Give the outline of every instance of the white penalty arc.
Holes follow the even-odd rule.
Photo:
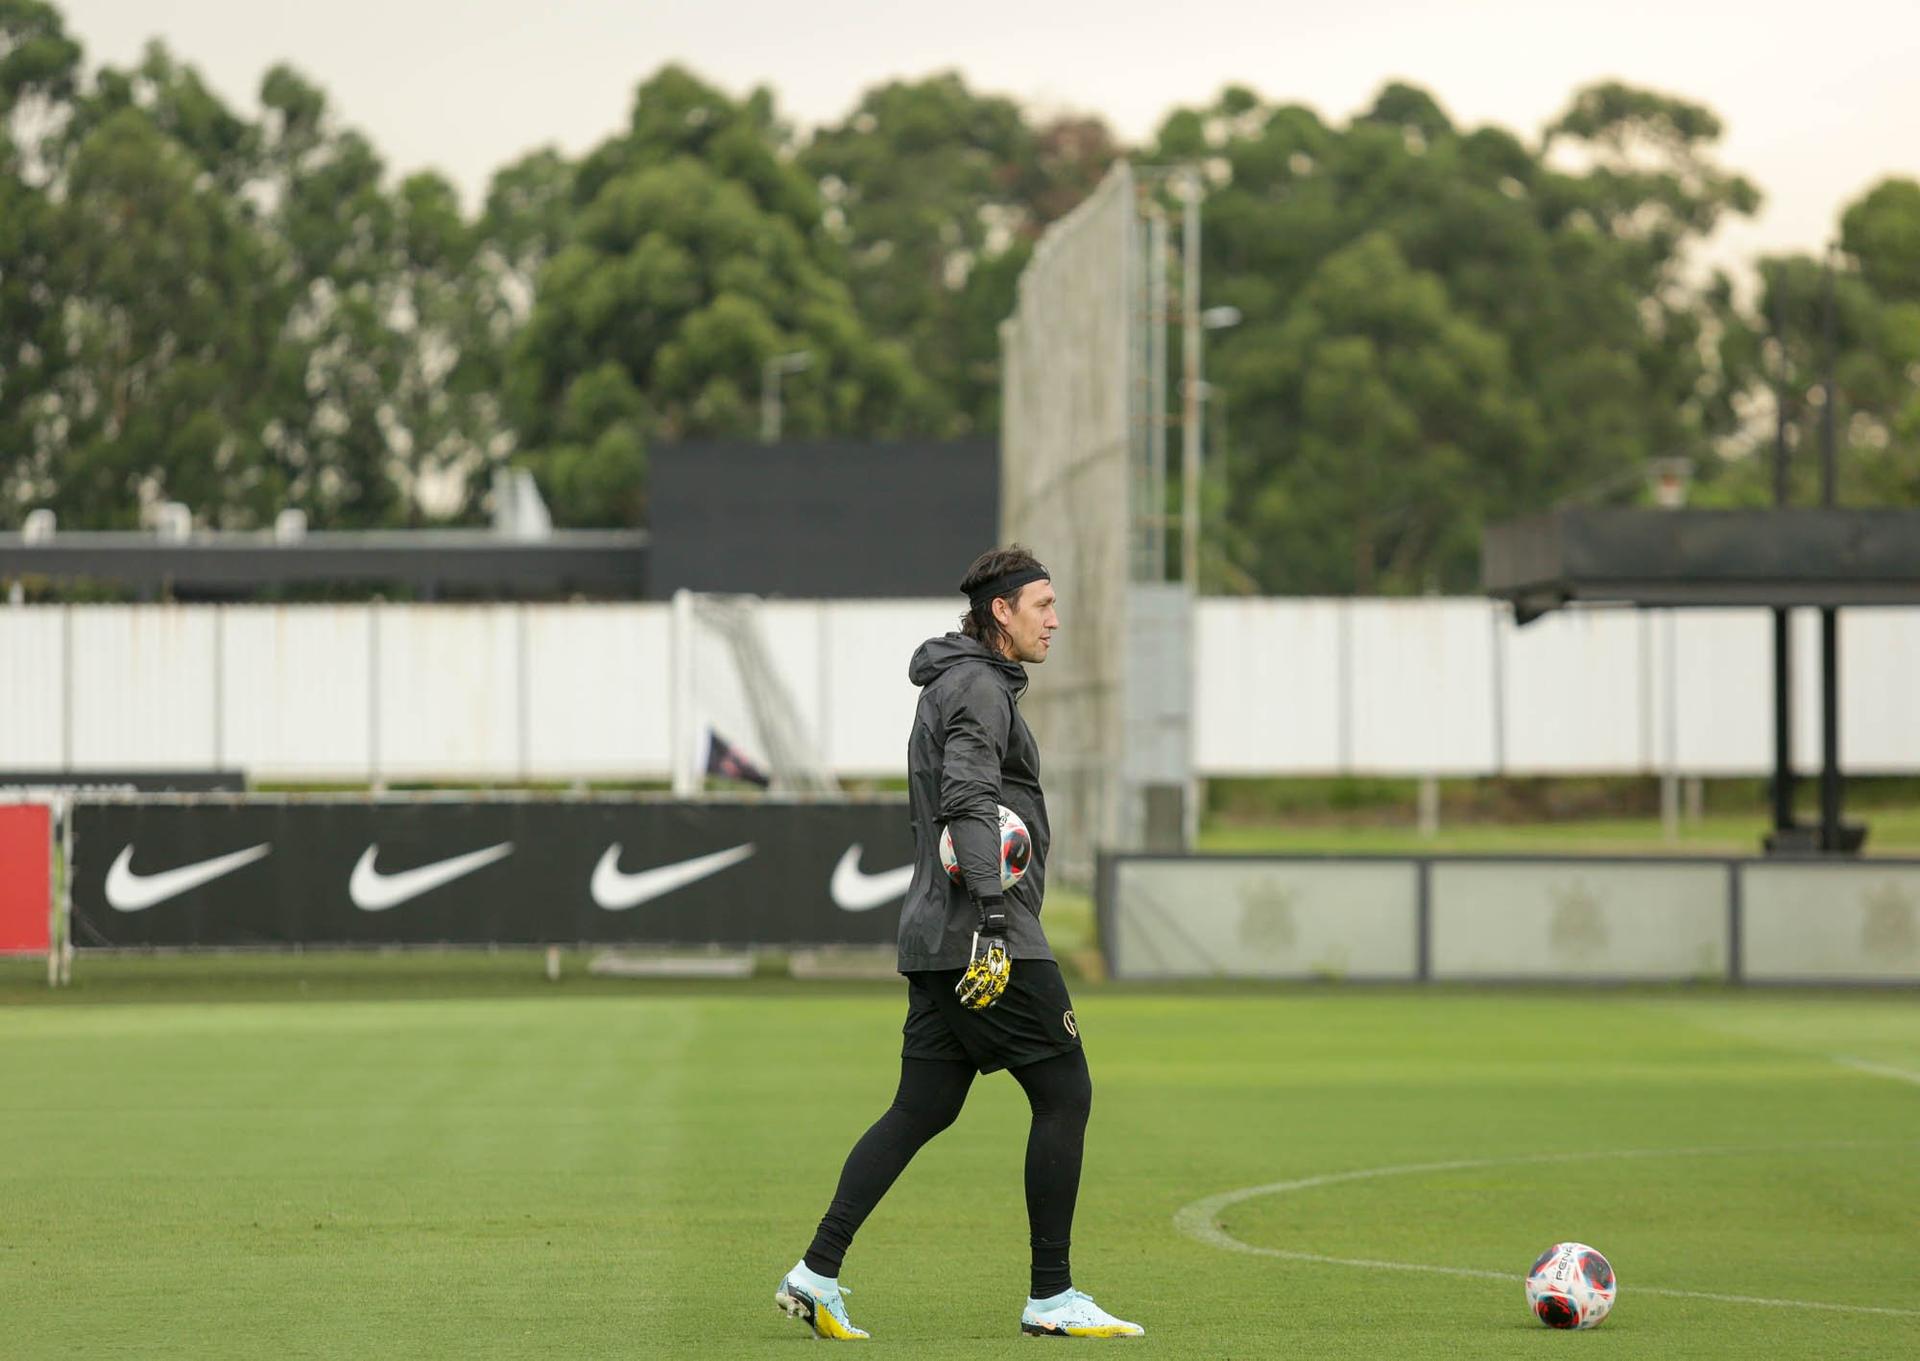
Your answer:
[[[1468,1159],[1365,1168],[1229,1190],[1190,1203],[1174,1213],[1173,1224],[1179,1232],[1207,1246],[1245,1254],[1306,1263],[1433,1274],[1521,1283],[1525,1274],[1444,1265],[1337,1256],[1245,1243],[1221,1227],[1220,1214],[1233,1206],[1249,1200],[1357,1181],[1508,1166],[1622,1159],[1682,1158],[1883,1147],[1905,1148],[1920,1147],[1920,1141],[1829,1141],[1780,1145],[1714,1146],[1666,1149],[1640,1149]],[[1631,1293],[1741,1304],[1920,1319],[1920,1309],[1861,1305],[1632,1285]]]

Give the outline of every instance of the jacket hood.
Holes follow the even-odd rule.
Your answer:
[[[966,664],[984,664],[994,668],[1016,694],[1025,688],[1027,677],[1024,667],[1003,657],[977,640],[956,632],[928,639],[915,650],[909,666],[909,679],[915,686],[924,687],[954,667]]]

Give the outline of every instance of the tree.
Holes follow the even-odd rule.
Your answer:
[[[514,310],[521,315],[530,304],[532,291],[540,270],[563,246],[571,230],[574,213],[575,167],[554,149],[546,148],[528,154],[493,174],[477,230],[484,249],[493,255],[496,267],[519,300]]]
[[[47,498],[66,521],[103,527],[136,524],[142,505],[159,499],[182,499],[218,520],[241,508],[265,415],[260,403],[283,309],[275,287],[271,245],[204,174],[193,156],[136,108],[123,106],[89,120],[65,168],[55,222],[69,286],[61,327],[68,362],[44,395],[56,412],[58,481]]]
[[[1293,578],[1314,591],[1413,593],[1473,567],[1479,528],[1489,511],[1511,511],[1509,471],[1536,458],[1543,440],[1537,414],[1513,379],[1504,341],[1457,312],[1438,277],[1411,268],[1390,236],[1376,231],[1329,256],[1285,318],[1223,360],[1218,377],[1252,413],[1257,430],[1279,409],[1291,413],[1285,440],[1259,442],[1254,456],[1234,460],[1228,497],[1252,546],[1251,570],[1256,579]]]
[[[44,141],[59,112],[69,106],[81,55],[78,45],[67,37],[56,10],[35,0],[0,0],[0,525],[15,525],[32,505],[45,501],[55,482],[45,394],[63,366],[66,351],[60,337],[60,301],[66,288],[56,207],[45,191]]]
[[[846,285],[844,257],[823,228],[819,195],[783,153],[786,136],[763,89],[738,102],[671,65],[638,87],[629,131],[591,151],[573,175],[574,201],[563,243],[540,272],[533,308],[509,361],[509,390],[523,451],[562,523],[633,524],[643,508],[646,441],[754,432],[762,369],[776,355],[805,350],[813,362],[784,386],[785,428],[793,434],[887,434],[927,428],[939,406],[900,345],[876,340],[859,316]]]
[[[1920,505],[1920,186],[1893,178],[1874,186],[1841,213],[1840,250],[1826,261],[1805,255],[1772,257],[1761,261],[1762,290],[1755,313],[1728,324],[1721,343],[1727,369],[1741,375],[1756,417],[1728,447],[1700,499],[1714,505],[1758,505],[1772,502],[1776,421],[1788,450],[1790,499],[1797,505],[1817,504],[1822,490],[1828,376],[1833,377],[1836,498],[1843,505]]]
[[[1861,323],[1867,337],[1866,352],[1848,364],[1842,381],[1851,405],[1847,428],[1865,499],[1877,504],[1920,504],[1920,184],[1907,178],[1884,179],[1842,212],[1840,244],[1856,265],[1863,285],[1874,297],[1870,316]]]
[[[1089,194],[1119,150],[1105,124],[1093,118],[1061,118],[1037,127],[1012,99],[974,94],[956,72],[913,81],[893,81],[869,89],[846,120],[817,132],[801,154],[800,165],[818,181],[831,231],[847,248],[850,284],[862,316],[881,334],[907,345],[919,370],[949,403],[941,426],[954,433],[995,428],[999,393],[997,326],[1013,308],[1013,287],[1038,232]]]
[[[1920,182],[1898,177],[1882,180],[1842,211],[1840,227],[1842,248],[1858,263],[1863,280],[1880,298],[1891,303],[1920,303]]]
[[[393,182],[371,141],[336,122],[324,92],[289,66],[267,72],[253,113],[227,107],[194,69],[156,42],[131,67],[87,73],[56,9],[42,0],[0,0],[0,525],[49,504],[72,526],[131,524],[155,498],[185,499],[207,523],[253,526],[294,505],[320,527],[416,524],[478,517],[491,470],[513,457],[535,470],[562,524],[628,524],[643,518],[650,441],[752,433],[768,361],[803,350],[812,363],[783,381],[785,428],[795,435],[986,432],[999,418],[998,330],[1038,234],[1090,192],[1119,150],[1098,118],[1040,118],[951,74],[875,85],[846,118],[806,139],[784,123],[765,88],[735,99],[673,65],[639,85],[627,127],[577,160],[543,149],[500,168],[476,218],[431,171]],[[1579,91],[1537,140],[1457,124],[1427,91],[1396,81],[1344,125],[1236,86],[1164,120],[1149,157],[1205,167],[1207,302],[1237,306],[1244,324],[1211,340],[1217,413],[1231,407],[1231,446],[1215,449],[1213,580],[1289,591],[1472,589],[1479,527],[1488,517],[1639,495],[1650,458],[1693,457],[1703,504],[1764,502],[1777,389],[1804,499],[1811,499],[1824,401],[1824,263],[1800,255],[1762,261],[1764,297],[1750,310],[1727,279],[1690,270],[1690,253],[1727,215],[1753,212],[1758,193],[1715,159],[1720,121],[1697,103],[1608,81]],[[1843,501],[1920,499],[1920,183],[1894,178],[1873,185],[1842,214],[1833,284]]]
[[[1697,105],[1612,84],[1581,92],[1536,148],[1497,128],[1459,129],[1424,90],[1394,82],[1343,128],[1300,106],[1270,105],[1245,88],[1229,88],[1208,108],[1175,111],[1160,127],[1154,158],[1208,166],[1204,277],[1209,302],[1236,305],[1246,321],[1217,338],[1210,369],[1234,411],[1227,536],[1240,556],[1228,565],[1269,591],[1472,589],[1481,520],[1636,489],[1648,458],[1706,454],[1738,424],[1730,386],[1703,340],[1729,303],[1724,281],[1689,284],[1685,254],[1725,213],[1751,211],[1758,196],[1711,158],[1719,124]],[[1324,522],[1326,479],[1346,475],[1372,489]],[[1372,286],[1357,286],[1361,264],[1380,273]],[[1274,377],[1299,364],[1298,382]]]
[[[436,173],[415,174],[388,192],[381,158],[360,134],[332,126],[324,94],[288,67],[277,67],[263,80],[268,180],[276,206],[272,221],[291,261],[298,294],[288,329],[304,342],[272,441],[272,458],[288,503],[302,506],[316,524],[359,526],[469,518],[477,513],[490,471],[512,448],[498,389],[512,326],[507,262],[486,250],[486,230],[465,218],[452,185]]]
[[[331,127],[323,93],[285,66],[267,73],[257,121],[230,110],[194,71],[155,42],[131,69],[102,68],[87,84],[50,8],[0,0],[0,245],[0,320],[18,343],[0,362],[0,428],[9,448],[2,515],[12,520],[29,504],[50,504],[73,527],[133,525],[153,500],[180,499],[208,524],[257,525],[291,504],[322,525],[375,525],[473,513],[472,475],[506,452],[494,381],[506,337],[494,320],[493,278],[479,267],[476,236],[443,178],[418,175],[388,193],[380,160],[363,137]]]

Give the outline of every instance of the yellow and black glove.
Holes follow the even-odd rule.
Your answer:
[[[978,899],[979,919],[973,942],[970,961],[954,990],[963,1006],[978,1011],[991,1007],[1004,994],[1011,976],[1011,961],[1006,948],[1007,921],[1004,895],[996,894]]]

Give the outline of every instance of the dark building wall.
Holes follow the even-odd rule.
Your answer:
[[[998,455],[995,441],[820,441],[779,443],[711,442],[656,446],[651,450],[649,488],[650,551],[649,594],[663,600],[679,589],[803,597],[909,597],[951,595],[971,560],[994,543],[998,528]]]

